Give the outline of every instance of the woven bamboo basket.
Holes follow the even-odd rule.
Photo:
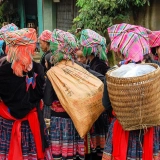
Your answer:
[[[124,130],[131,131],[129,130],[145,129],[149,127],[160,125],[160,68],[158,65],[154,64],[148,64],[156,68],[156,70],[148,74],[141,76],[137,77],[125,78],[119,78],[110,76],[110,74],[113,70],[107,72],[106,76],[109,95],[113,109],[116,115],[117,120],[118,119]]]

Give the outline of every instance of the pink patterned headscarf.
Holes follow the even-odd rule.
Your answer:
[[[52,32],[48,30],[44,30],[41,34],[39,38],[41,40],[48,42],[50,42],[52,36]]]
[[[140,26],[132,25],[123,23],[121,24],[117,24],[112,26],[108,28],[108,33],[111,40],[111,44],[110,49],[116,52],[119,52],[124,55],[124,59],[127,61],[131,61],[138,62],[143,60],[143,56],[150,53],[150,49],[148,33],[147,33],[146,29]]]
[[[156,47],[160,46],[160,31],[152,31],[148,29],[147,30],[147,31],[149,39],[149,43],[150,47]]]

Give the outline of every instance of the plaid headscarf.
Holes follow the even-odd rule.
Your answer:
[[[58,29],[56,29],[53,31],[52,38],[50,43],[50,47],[53,54],[54,63],[61,61],[63,59],[72,59],[72,56],[74,56],[77,50],[78,46],[77,47],[77,42],[75,36],[68,32],[63,31]]]
[[[149,39],[149,43],[150,47],[156,47],[160,46],[160,31],[152,31],[148,29],[147,30],[147,31]]]
[[[7,32],[4,34],[4,38],[6,42],[9,47],[9,49],[7,53],[7,61],[11,63],[12,63],[12,68],[14,73],[18,76],[23,76],[23,71],[26,72],[30,71],[32,68],[32,55],[34,55],[34,53],[36,45],[37,38],[36,34],[36,30],[32,28],[26,28],[24,29],[23,29],[15,31]]]
[[[140,26],[137,26],[123,23],[121,24],[117,24],[112,26],[108,28],[108,33],[111,40],[111,42],[110,49],[116,52],[120,52],[119,51],[124,55],[124,59],[127,61],[131,61],[138,62],[143,60],[143,55],[149,54],[150,52],[149,40],[148,35],[146,29]]]
[[[52,33],[52,32],[48,30],[44,30],[39,37],[39,39],[44,41],[49,42],[51,41]]]
[[[89,29],[84,29],[86,30],[82,30],[80,40],[80,44],[83,48],[83,52],[84,56],[91,55],[92,53],[96,56],[99,55],[99,58],[103,60],[106,60],[107,59],[106,52],[106,39],[94,31]]]

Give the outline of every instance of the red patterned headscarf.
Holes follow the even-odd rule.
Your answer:
[[[48,42],[50,42],[52,36],[52,32],[48,30],[44,30],[41,34],[39,38],[41,40]]]
[[[23,72],[27,72],[31,70],[32,68],[32,55],[34,55],[35,48],[36,46],[37,38],[36,34],[36,30],[32,28],[28,28],[23,29],[15,31],[7,32],[4,34],[4,38],[6,42],[9,47],[9,49],[7,53],[7,61],[11,63],[12,63],[12,67],[13,71],[16,75],[21,77],[23,76]]]

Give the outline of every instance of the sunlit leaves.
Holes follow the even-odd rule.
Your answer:
[[[150,5],[149,4],[149,1],[151,0],[77,0],[77,1],[76,5],[80,8],[79,13],[79,15],[74,19],[73,24],[74,22],[72,29],[73,30],[77,28],[89,28],[103,35],[105,35],[108,27],[112,25],[116,20],[120,20],[125,22],[129,20],[129,16],[131,11],[132,11],[132,7],[136,7],[134,6],[140,7],[146,4]]]

